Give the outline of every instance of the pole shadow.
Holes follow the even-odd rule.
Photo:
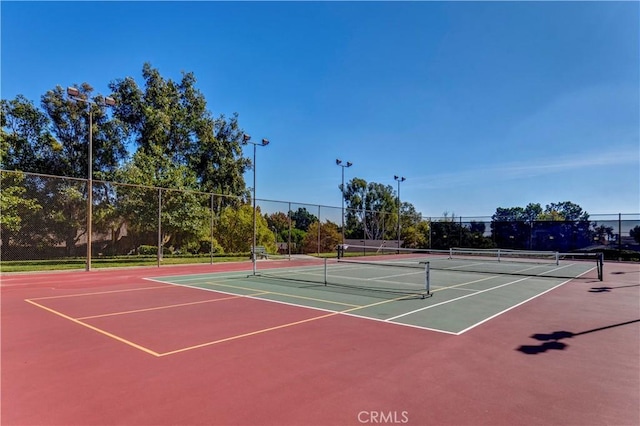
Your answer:
[[[528,355],[534,355],[545,352],[549,350],[564,350],[569,346],[559,340],[561,340],[608,329],[640,322],[640,319],[639,319],[629,321],[597,328],[576,333],[568,331],[557,331],[547,334],[535,334],[529,337],[544,343],[537,345],[523,345],[516,349],[521,352]]]
[[[600,293],[609,292],[614,289],[623,288],[636,287],[640,287],[640,284],[635,284],[631,285],[628,285],[612,287],[605,286],[601,287],[592,287],[589,291],[589,292],[596,293]]]

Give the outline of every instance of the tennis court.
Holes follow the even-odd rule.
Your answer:
[[[161,271],[151,268],[128,270],[2,276],[2,424],[290,424],[335,425],[377,423],[445,424],[638,424],[639,382],[638,345],[640,266],[631,264],[607,264],[603,270],[595,263],[570,259],[541,263],[534,259],[511,261],[479,258],[478,254],[460,259],[377,252],[372,255],[327,260],[310,258],[177,267]]]
[[[340,260],[305,257],[301,259],[271,264],[259,263],[260,269],[250,273],[187,275],[151,279],[158,282],[192,287],[329,312],[427,329],[452,334],[460,334],[564,283],[569,279],[583,277],[597,279],[597,263],[572,261],[565,264],[532,262],[530,258],[523,262],[494,262],[491,258],[455,259],[422,256],[418,252],[383,255],[378,251],[376,256],[353,257]],[[435,269],[427,271],[426,264],[435,265]]]

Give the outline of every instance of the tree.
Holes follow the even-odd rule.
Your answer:
[[[341,235],[337,224],[328,221],[323,223],[315,222],[311,224],[303,241],[303,249],[305,253],[329,253],[335,251],[337,246],[341,240]]]
[[[640,243],[640,225],[638,225],[636,226],[630,230],[629,234],[636,242]]]
[[[239,207],[229,206],[223,209],[215,229],[214,235],[216,239],[226,252],[231,253],[239,253],[250,252],[253,242],[253,207],[249,204],[245,204]],[[273,253],[277,252],[274,235],[269,228],[265,219],[258,210],[256,217],[256,244],[260,246],[264,246],[269,253]]]
[[[442,219],[431,223],[431,248],[435,249],[444,250],[454,247],[469,247],[468,239],[469,230],[462,225],[455,217],[453,214],[449,217],[448,213],[444,213]]]
[[[296,212],[290,212],[291,219],[294,227],[303,231],[307,232],[311,224],[317,222],[318,218],[314,215],[307,211],[307,209],[301,206]]]
[[[22,95],[18,95],[14,100],[0,100],[0,122],[1,126],[0,141],[0,168],[7,170],[15,170],[46,173],[47,159],[51,157],[59,147],[50,132],[50,119],[32,103]]]
[[[589,215],[578,205],[568,201],[548,204],[543,211],[539,204],[530,203],[526,207],[498,208],[492,218],[491,227],[493,240],[498,247],[505,248],[565,251],[574,250],[591,244],[592,238],[590,228]]]
[[[142,90],[131,77],[111,82],[110,87],[114,92],[118,103],[115,109],[115,115],[123,123],[130,141],[144,154],[168,160],[155,163],[164,168],[177,168],[184,167],[194,174],[193,189],[242,197],[248,196],[243,176],[244,172],[251,166],[250,160],[242,157],[242,149],[240,144],[243,133],[239,126],[236,113],[229,121],[222,115],[215,120],[206,108],[205,98],[195,86],[196,80],[193,73],[183,73],[179,82],[163,78],[158,70],[145,62],[142,72],[145,86]],[[218,202],[226,203],[227,199],[220,197]],[[163,171],[158,169],[158,180]]]
[[[594,242],[601,244],[606,244],[613,239],[614,234],[613,227],[604,225],[597,225],[595,222],[593,227],[594,233]]]
[[[105,98],[100,95],[92,96],[93,88],[86,83],[76,87],[80,92],[80,97],[86,99],[86,102],[68,99],[62,87],[58,86],[46,93],[42,98],[42,107],[50,120],[52,133],[55,137],[56,145],[52,155],[47,159],[45,170],[39,172],[61,176],[87,178],[88,160],[88,142],[90,131],[92,135],[93,161],[91,167],[95,179],[112,180],[115,172],[119,166],[127,157],[127,153],[124,143],[123,130],[119,122],[110,118],[107,113],[106,108],[102,106]]]
[[[78,102],[67,99],[61,87],[48,91],[41,99],[43,113],[21,95],[10,101],[2,100],[2,154],[2,167],[37,173],[80,178],[87,178],[88,160],[87,149],[90,130],[93,138],[93,169],[97,178],[110,178],[126,155],[118,124],[109,118],[99,106],[104,101],[101,96],[91,97],[93,89],[85,83],[80,88],[81,95],[88,102]],[[65,244],[67,255],[75,254],[76,244],[86,232],[87,214],[86,205],[88,186],[81,181],[66,179],[52,179],[41,176],[24,180],[26,193],[44,209],[26,217],[25,227],[36,229],[39,235],[34,234],[33,244]],[[101,191],[95,191],[95,201],[99,204]],[[89,113],[94,120],[90,127]],[[27,225],[28,220],[33,220],[32,226]]]
[[[430,226],[429,222],[425,221],[421,221],[417,223],[407,226],[403,226],[401,234],[403,242],[403,246],[409,248],[428,248],[429,234]]]
[[[222,212],[225,206],[238,206],[239,197],[248,199],[243,174],[251,165],[250,161],[242,157],[240,142],[243,133],[239,127],[236,114],[229,121],[223,116],[214,119],[206,108],[205,98],[195,86],[196,80],[192,73],[183,73],[180,82],[165,78],[147,62],[143,67],[142,74],[145,83],[141,89],[131,77],[114,81],[110,85],[117,102],[114,113],[123,125],[127,139],[137,150],[131,161],[119,175],[119,181],[153,187],[180,189],[184,192],[165,192],[163,215],[163,231],[168,232],[162,238],[169,244],[174,244],[178,247],[187,246],[194,250],[198,240],[205,238],[210,217],[203,197],[194,195],[194,191],[223,194],[227,197],[215,197],[214,212]],[[138,230],[141,236],[149,232],[154,222],[150,220],[157,209],[157,195],[144,190],[141,194],[148,202],[142,203],[134,197],[126,197],[134,208],[127,207],[126,203],[120,203],[127,216],[127,226]],[[136,225],[132,223],[143,217],[148,218]],[[237,241],[224,249],[235,249]],[[167,210],[171,205],[172,213]]]
[[[165,157],[154,157],[139,151],[134,156],[134,160],[122,170],[122,179],[130,182],[137,181],[139,185],[117,185],[113,192],[117,193],[115,206],[119,216],[123,219],[131,236],[138,244],[157,240],[158,218],[159,208],[161,213],[162,244],[171,247],[185,251],[196,252],[200,250],[201,242],[210,240],[212,212],[210,208],[211,196],[208,194],[188,189],[197,186],[195,174],[184,166],[171,167],[161,163],[168,161]],[[154,182],[160,184],[160,188],[152,186]]]
[[[32,233],[38,229],[28,226],[29,223],[34,224],[36,220],[28,220],[34,217],[42,211],[42,207],[37,200],[26,196],[27,190],[24,184],[25,176],[20,174],[7,172],[0,174],[0,226],[2,230],[1,234],[3,251],[3,258],[8,259],[12,257],[7,251],[12,242],[20,246],[28,244],[32,239]],[[13,257],[19,258],[26,255],[25,254],[15,254]]]
[[[560,215],[565,221],[585,221],[589,219],[589,214],[583,210],[580,206],[574,203],[567,201],[546,205],[545,209],[545,214],[551,214],[556,213]]]
[[[532,213],[538,210],[539,205],[530,204],[528,210],[521,207],[501,208],[497,208],[492,218],[491,226],[493,239],[497,247],[517,249],[520,248],[531,248],[531,226],[532,222],[535,218]]]
[[[429,230],[429,223],[422,220],[422,216],[411,203],[403,202],[401,210],[401,239],[403,242],[403,246],[409,248],[425,248],[428,246]]]
[[[289,228],[289,219],[288,215],[282,212],[278,212],[269,215],[265,214],[265,218],[270,229],[274,229],[276,233],[280,234],[286,232],[288,232]]]
[[[365,238],[366,231],[365,212],[365,203],[367,183],[364,179],[355,177],[348,182],[343,192],[344,199],[346,206],[346,213],[345,236],[348,238]]]
[[[385,185],[373,182],[369,183],[360,178],[355,178],[347,183],[344,193],[345,202],[347,206],[345,235],[349,238],[364,238],[374,240],[389,238],[397,238],[398,208],[398,199],[391,185]],[[406,205],[408,214],[414,213],[410,209],[414,206]]]
[[[10,170],[38,170],[43,157],[49,148],[46,143],[51,140],[47,131],[48,118],[23,96],[19,95],[16,99],[10,101],[0,100],[0,168]],[[38,215],[41,214],[42,206],[34,195],[28,192],[26,178],[21,174],[4,172],[0,176],[0,221],[3,252],[3,257],[7,258],[8,250],[12,242],[21,246],[29,245],[32,239],[33,234],[38,232]]]

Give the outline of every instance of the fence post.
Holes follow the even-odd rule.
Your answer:
[[[622,259],[622,215],[623,214],[619,213],[618,222],[618,250],[619,254],[618,259],[620,262]]]
[[[291,202],[288,202],[288,223],[289,227],[288,236],[288,250],[289,260],[291,260],[291,250],[292,222],[292,217]]]
[[[160,267],[162,256],[162,237],[161,228],[162,196],[162,189],[158,187],[158,229],[157,252],[157,266]]]
[[[320,255],[321,243],[321,216],[320,218],[321,211],[321,207],[322,206],[318,205],[318,243],[317,250],[318,256]]]
[[[210,245],[210,263],[213,264],[214,252],[213,252],[214,230],[214,195],[212,192],[210,195],[210,214],[211,212],[210,221],[210,236],[211,240]]]

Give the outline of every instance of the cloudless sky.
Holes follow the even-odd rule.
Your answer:
[[[109,95],[108,82],[130,76],[142,84],[141,69],[147,61],[165,77],[180,81],[182,71],[193,73],[213,115],[239,113],[239,125],[257,141],[267,137],[272,144],[257,151],[257,198],[340,206],[341,169],[335,165],[336,157],[354,164],[344,172],[346,181],[356,177],[397,187],[393,175],[405,176],[400,199],[410,202],[425,216],[491,216],[497,208],[572,201],[590,213],[640,213],[640,2],[21,2],[1,1],[1,97],[9,100],[21,93],[37,104],[46,90],[88,82],[101,94]],[[248,186],[252,186],[252,171],[245,176]],[[251,157],[254,151],[248,146],[244,154]]]

